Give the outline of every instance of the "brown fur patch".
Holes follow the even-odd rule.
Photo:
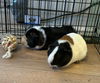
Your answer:
[[[72,44],[74,45],[73,39],[69,36],[65,35],[61,38],[59,39],[62,40],[67,40]]]

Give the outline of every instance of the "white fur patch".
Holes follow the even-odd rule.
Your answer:
[[[35,30],[40,30],[41,28],[41,26],[34,26],[31,28],[37,29]]]
[[[46,35],[44,30],[40,28],[41,29],[36,29],[41,32],[42,32],[44,39],[44,43],[40,46],[37,45],[35,48],[36,49],[40,49],[45,45],[46,41]]]
[[[58,46],[56,47],[55,48],[49,56],[48,59],[48,63],[51,65],[52,60],[53,62],[54,56],[57,52],[59,47]]]
[[[58,42],[59,44],[64,43],[67,41],[65,40],[58,40]]]

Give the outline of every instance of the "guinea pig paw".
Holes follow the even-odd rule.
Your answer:
[[[8,52],[1,57],[4,59],[8,59],[12,57],[12,54],[9,52]]]

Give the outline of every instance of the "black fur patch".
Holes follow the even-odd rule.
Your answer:
[[[57,65],[59,67],[65,66],[67,64],[71,61],[72,57],[72,50],[69,44],[70,43],[65,42],[67,43],[61,43],[59,46],[59,48],[57,52],[54,57],[54,59],[51,64],[52,65]]]
[[[75,29],[71,26],[66,25],[68,26],[56,27],[42,27],[45,31],[47,37],[46,42],[43,48],[43,49],[47,49],[49,45],[53,43],[60,38],[65,35],[69,33],[74,32],[76,33]]]

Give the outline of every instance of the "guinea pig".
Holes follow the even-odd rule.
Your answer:
[[[63,36],[63,37],[56,41],[52,44],[49,46],[48,51],[48,64],[53,68],[55,68],[66,67],[75,62],[83,60],[86,56],[87,54],[87,45],[85,41],[81,35],[76,33],[70,33]]]
[[[24,37],[22,37],[22,44],[23,44],[28,47],[34,49],[39,49],[46,50],[51,43],[52,45],[52,43],[66,34],[70,33],[71,32],[75,32],[74,28],[72,26],[68,26],[56,27],[45,27],[37,26],[33,26],[33,27],[28,29],[26,32]]]

